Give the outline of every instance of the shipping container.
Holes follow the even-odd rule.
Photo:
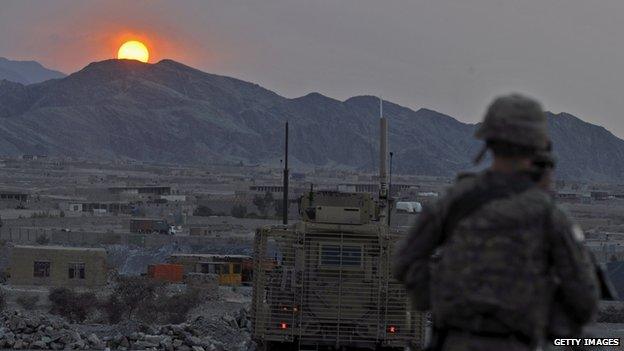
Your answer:
[[[148,234],[152,233],[167,234],[171,234],[170,226],[166,220],[160,219],[134,218],[130,220],[130,232],[133,233]]]
[[[182,282],[184,274],[184,266],[177,264],[154,264],[148,266],[148,277],[154,279],[174,283]]]

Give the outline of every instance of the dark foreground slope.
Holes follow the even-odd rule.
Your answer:
[[[3,154],[16,155],[30,153],[100,158],[124,158],[151,161],[187,163],[239,162],[252,163],[277,163],[281,157],[282,125],[285,120],[291,121],[292,157],[296,166],[333,166],[370,170],[377,164],[378,102],[375,97],[362,96],[340,101],[315,93],[293,99],[287,99],[257,85],[231,78],[206,73],[170,60],[164,60],[156,64],[143,64],[135,61],[109,60],[91,64],[80,71],[64,78],[26,86],[5,81],[0,83],[0,148]],[[390,140],[398,171],[430,175],[450,175],[458,170],[468,168],[480,145],[472,137],[474,125],[464,124],[448,116],[426,109],[415,111],[385,101],[384,113],[390,120]],[[584,122],[571,116],[563,114],[551,117],[553,136],[561,162],[562,175],[566,177],[615,181],[624,173],[624,142],[602,128]]]

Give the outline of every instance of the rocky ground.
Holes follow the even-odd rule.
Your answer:
[[[46,297],[47,291],[36,287],[17,289],[10,289],[5,285],[2,290],[7,297],[5,310],[0,313],[0,349],[38,349],[59,350],[63,349],[86,350],[128,350],[209,351],[241,351],[254,350],[255,346],[250,338],[251,326],[249,311],[251,291],[250,287],[220,287],[213,299],[205,300],[190,311],[184,323],[160,325],[150,325],[136,321],[126,321],[116,324],[105,324],[100,316],[92,316],[84,323],[79,324],[71,323],[62,317],[48,313],[50,305]],[[14,301],[16,296],[36,293],[42,296],[37,305],[27,310]]]
[[[143,324],[129,322],[116,325],[71,325],[61,318],[42,313],[33,313],[21,311],[5,311],[0,314],[0,349],[44,349],[59,350],[64,349],[91,350],[133,350],[202,351],[206,350],[225,351],[252,350],[256,348],[250,338],[251,326],[246,308],[242,308],[235,314],[225,314],[221,316],[198,316],[186,323],[157,326],[148,326]]]

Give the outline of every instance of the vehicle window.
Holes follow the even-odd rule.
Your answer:
[[[321,244],[321,265],[328,266],[361,266],[361,258],[362,250],[361,246],[352,245]]]

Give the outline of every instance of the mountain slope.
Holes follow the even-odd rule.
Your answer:
[[[231,78],[206,73],[170,60],[164,60],[156,64],[144,64],[136,61],[109,60],[90,64],[82,70],[64,78],[25,86],[0,80],[0,149],[6,154],[37,153],[99,158],[126,158],[150,161],[185,163],[237,162],[277,164],[281,157],[283,121],[289,120],[291,127],[291,156],[295,166],[334,166],[368,170],[376,169],[378,154],[378,99],[370,96],[360,96],[340,101],[315,93],[293,99],[287,99],[257,85]],[[462,123],[448,116],[426,109],[416,111],[384,101],[384,113],[390,120],[390,149],[395,153],[395,171],[431,175],[450,175],[459,170],[472,167],[471,161],[481,144],[473,139],[474,125]],[[624,172],[624,142],[602,128],[584,122],[570,115],[549,115],[557,154],[560,159],[560,174],[567,178],[617,181]]]
[[[4,79],[13,82],[24,84],[29,84],[36,83],[51,79],[61,78],[65,76],[63,73],[46,68],[37,62],[33,61],[15,61],[0,57],[0,80]]]

